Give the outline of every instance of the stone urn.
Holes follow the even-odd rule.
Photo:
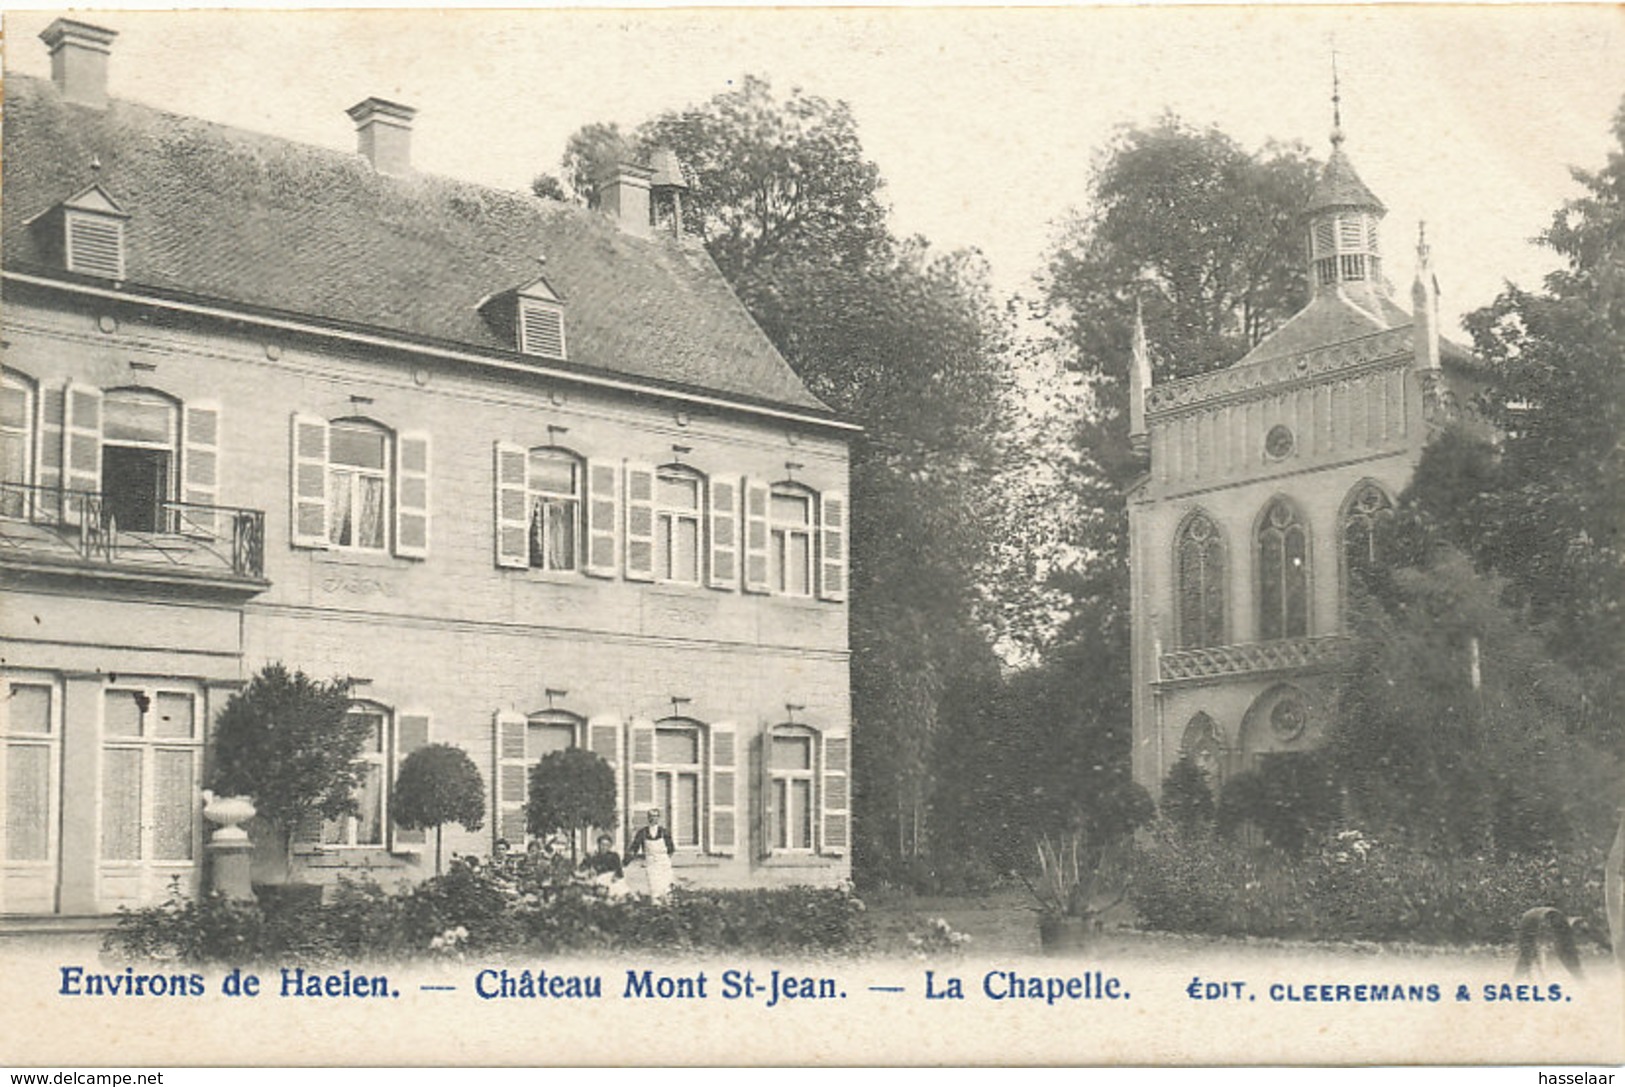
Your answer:
[[[255,817],[256,810],[251,800],[244,796],[219,796],[205,789],[202,793],[204,804],[202,815],[217,827],[212,833],[211,842],[247,842],[248,832],[240,825]]]

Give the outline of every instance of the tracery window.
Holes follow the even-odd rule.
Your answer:
[[[1263,640],[1303,637],[1308,635],[1308,592],[1309,566],[1307,529],[1296,509],[1284,499],[1276,499],[1267,508],[1258,528],[1259,593],[1259,637]]]
[[[1197,512],[1186,520],[1180,531],[1177,544],[1180,639],[1182,649],[1221,645],[1225,642],[1224,553],[1217,527],[1207,515]]]
[[[1374,483],[1366,482],[1358,486],[1346,505],[1341,528],[1346,572],[1351,583],[1367,576],[1380,565],[1384,527],[1393,519],[1393,505],[1385,492]]]

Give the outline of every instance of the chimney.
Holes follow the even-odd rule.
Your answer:
[[[67,18],[57,18],[39,35],[50,51],[53,81],[65,100],[96,109],[106,109],[108,62],[111,43],[118,36],[115,31]]]
[[[377,173],[390,175],[404,175],[411,171],[410,155],[411,125],[416,112],[414,108],[375,97],[369,97],[346,111],[356,125],[359,154],[364,155]]]
[[[621,162],[599,179],[597,190],[599,209],[617,219],[623,231],[641,237],[651,237],[651,180],[654,171],[650,167],[628,162]]]

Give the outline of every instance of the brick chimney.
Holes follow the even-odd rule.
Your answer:
[[[597,185],[598,206],[602,211],[616,219],[623,231],[641,237],[651,237],[651,182],[654,172],[651,167],[622,161],[599,179]]]
[[[402,175],[411,172],[410,151],[412,121],[416,112],[414,108],[375,97],[369,97],[346,111],[356,124],[358,150],[379,174]]]
[[[40,35],[50,52],[53,81],[65,100],[96,109],[106,109],[108,65],[111,44],[117,36],[116,31],[67,18],[57,18]]]

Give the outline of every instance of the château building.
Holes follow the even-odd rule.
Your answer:
[[[7,77],[4,90],[3,478],[0,482],[0,780],[4,783],[0,913],[89,915],[162,900],[172,879],[197,887],[205,830],[199,811],[213,723],[227,699],[268,662],[353,682],[353,713],[371,724],[359,815],[297,828],[295,877],[324,882],[353,871],[394,883],[433,872],[423,833],[394,825],[390,790],[402,758],[430,741],[462,747],[482,770],[491,809],[480,832],[446,827],[445,851],[486,854],[499,835],[523,849],[527,771],[548,751],[578,745],[605,758],[617,778],[616,837],[656,804],[675,834],[677,878],[700,885],[834,884],[849,875],[848,444],[855,429],[812,396],[750,318],[702,247],[659,215],[684,186],[673,155],[606,179],[597,211],[414,171],[411,107],[372,97],[352,107],[357,151],[329,151],[109,97],[114,31],[63,18],[45,30],[53,78]]]

